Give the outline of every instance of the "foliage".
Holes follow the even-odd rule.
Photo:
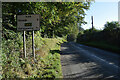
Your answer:
[[[88,10],[90,6],[91,2],[56,2],[52,3],[46,2],[27,3],[23,2],[21,3],[17,3],[13,2],[15,3],[3,3],[2,8],[3,6],[3,27],[4,25],[3,29],[4,31],[3,36],[7,38],[8,34],[6,34],[6,29],[15,31],[16,33],[16,16],[20,14],[40,14],[41,16],[40,22],[41,34],[43,38],[46,34],[47,36],[48,37],[65,36],[70,33],[71,33],[71,29],[72,29],[76,28],[74,32],[76,32],[76,29],[79,29],[79,27],[75,27],[77,24],[78,26],[77,22],[78,24],[79,22],[79,26],[81,26],[81,24],[85,23],[84,19],[85,15],[85,10]]]
[[[97,47],[102,45],[102,46],[106,47],[102,44],[106,44],[118,47],[120,47],[120,41],[119,43],[120,38],[119,34],[120,36],[120,27],[117,25],[119,25],[118,22],[113,22],[105,24],[105,29],[101,31],[102,30],[94,30],[96,29],[92,30],[90,29],[83,31],[85,32],[81,34],[80,32],[77,37],[77,41],[78,43],[85,42],[83,43],[87,42],[85,43],[95,42],[101,43],[101,45],[97,44],[94,46],[99,45]],[[109,48],[111,47],[106,46],[110,49],[109,50],[111,49],[112,50],[111,48],[113,48],[115,52],[115,50],[117,51],[118,51],[117,47],[116,49],[114,49],[114,47]],[[91,44],[94,45],[93,43]]]
[[[91,2],[51,2],[53,3],[47,2],[19,2],[21,3],[16,2],[6,3],[8,2],[3,2],[2,5],[2,18],[3,20],[2,25],[3,28],[2,33],[2,49],[3,49],[2,53],[2,57],[3,65],[2,63],[3,69],[3,78],[54,78],[59,77],[61,76],[60,57],[59,59],[60,55],[59,56],[58,52],[52,51],[52,54],[50,51],[56,49],[54,48],[58,48],[59,50],[60,43],[66,40],[59,38],[58,37],[67,37],[67,35],[72,34],[73,34],[76,36],[78,33],[78,29],[80,29],[77,24],[78,22],[79,24],[79,26],[84,23],[85,23],[84,19],[85,15],[85,10],[88,10],[90,6]],[[35,46],[37,61],[39,63],[35,63],[33,60],[31,52],[32,48],[31,45],[32,40],[31,33],[30,31],[26,32],[26,42],[27,48],[26,46],[27,52],[27,56],[28,56],[25,60],[23,57],[23,46],[22,39],[23,33],[16,30],[17,26],[17,21],[16,19],[17,15],[22,15],[24,14],[39,14],[41,15],[40,22],[40,29],[39,31],[35,31]],[[52,69],[45,69],[46,67],[50,67]],[[52,39],[53,37],[57,37],[57,38],[58,39]],[[47,38],[41,38],[43,37],[49,37]]]
[[[113,21],[111,22],[107,22],[104,26],[104,30],[112,30],[119,27],[120,26],[119,22]]]
[[[117,45],[113,45],[103,42],[96,42],[98,41],[94,42],[96,41],[92,42],[93,41],[89,42],[80,42],[81,44],[85,44],[85,45],[94,47],[99,48],[105,50],[107,50],[113,52],[120,53],[120,47],[116,46]]]
[[[37,62],[34,61],[33,58],[29,58],[32,56],[27,56],[27,58],[25,59],[20,58],[20,56],[19,52],[17,53],[12,53],[8,56],[1,57],[5,60],[3,60],[3,66],[2,64],[3,70],[3,78],[60,78],[62,77],[61,66],[60,58],[60,54],[57,52],[55,52],[60,50],[60,43],[64,40],[60,39],[47,39],[47,40],[45,39],[46,42],[42,46],[47,46],[47,48],[45,47],[44,47],[43,51],[44,50],[48,48],[49,50],[48,53],[44,53],[47,54],[43,56],[39,55],[39,54],[43,53],[41,51],[37,52],[36,53],[36,60]],[[49,46],[46,45],[51,45]],[[40,39],[39,41],[41,41]]]
[[[76,37],[75,34],[71,33],[73,34],[69,34],[67,37],[67,41],[75,41]]]

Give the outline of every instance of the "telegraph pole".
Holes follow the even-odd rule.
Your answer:
[[[92,26],[92,31],[94,27],[93,24],[93,16],[91,16],[92,24],[91,22]]]

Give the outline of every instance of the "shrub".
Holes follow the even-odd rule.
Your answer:
[[[72,33],[67,36],[67,41],[75,41],[76,39],[76,35]]]

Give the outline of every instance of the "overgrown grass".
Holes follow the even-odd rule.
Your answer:
[[[120,53],[120,47],[114,45],[108,44],[104,42],[80,42],[78,43],[84,44],[88,46],[90,46],[98,48],[109,51],[113,52]]]
[[[42,78],[47,79],[51,78],[53,79],[58,78],[62,78],[62,74],[60,58],[59,49],[60,51],[60,44],[65,40],[61,38],[42,38],[38,35],[35,35],[35,43],[36,53],[35,51],[36,55],[36,60],[35,62],[31,53],[30,54],[31,50],[31,47],[28,47],[32,45],[30,43],[31,38],[30,37],[28,42],[27,40],[27,47],[28,45],[27,50],[28,48],[27,53],[27,58],[25,59],[20,57],[20,55],[21,55],[19,51],[21,48],[16,52],[14,49],[16,48],[12,45],[10,45],[14,47],[10,49],[13,50],[8,56],[7,53],[8,52],[9,52],[9,48],[7,52],[4,53],[2,58],[3,60],[3,66],[2,64],[3,73],[2,77],[5,78],[34,78],[34,79],[37,78],[44,79]],[[6,47],[7,47],[6,43],[4,46],[6,45]]]

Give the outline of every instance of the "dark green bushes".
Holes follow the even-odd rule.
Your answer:
[[[76,35],[74,34],[69,34],[67,37],[67,41],[75,41],[76,37]]]
[[[77,42],[87,41],[87,42],[95,40],[99,39],[98,38],[99,33],[100,35],[100,31],[98,30],[94,30],[90,29],[88,30],[84,30],[84,32],[82,33],[80,32],[77,37]]]
[[[94,30],[88,29],[90,30],[85,30],[83,34],[79,33],[77,37],[77,42],[80,43],[86,43],[87,45],[91,45],[97,47],[97,45],[102,46],[97,43],[109,44],[107,45],[110,46],[110,45],[113,46],[120,47],[120,29],[117,24],[117,27],[116,24],[118,23],[114,24],[116,23],[112,24],[113,22],[110,23],[108,24],[109,23],[106,24],[104,30],[100,31],[101,30]],[[113,51],[115,51],[115,50],[119,52],[118,49],[114,49]],[[103,47],[105,47],[104,44]],[[112,26],[114,27],[111,27]],[[111,48],[112,50],[112,47]]]
[[[119,39],[120,41],[120,35],[119,37],[120,33],[120,28],[115,28],[117,29],[110,30],[106,30],[95,32],[97,31],[93,32],[95,31],[82,34],[79,34],[77,38],[77,42],[89,42],[94,41],[101,42],[105,42],[112,45],[120,46],[120,44]]]

